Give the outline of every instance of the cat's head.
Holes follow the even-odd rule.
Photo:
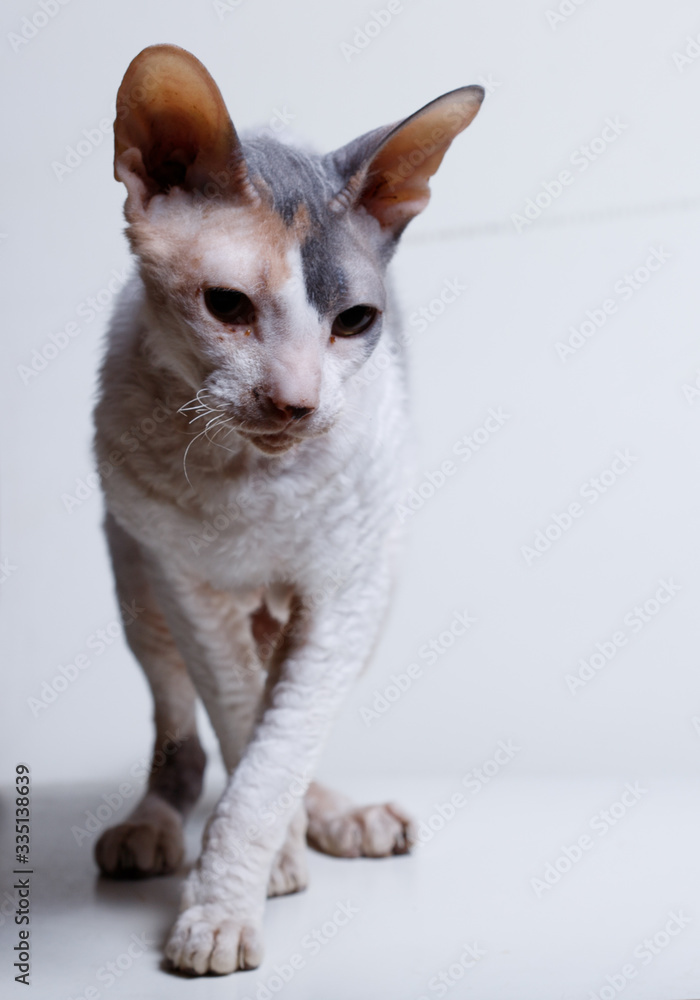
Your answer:
[[[115,127],[115,175],[128,189],[125,211],[131,245],[139,259],[152,318],[151,348],[159,362],[181,377],[205,405],[224,414],[235,431],[268,455],[283,452],[302,438],[326,432],[343,408],[345,383],[365,363],[380,338],[385,304],[385,270],[402,230],[430,199],[429,183],[453,138],[473,120],[484,97],[482,87],[467,87],[446,94],[403,121],[374,130],[325,157],[306,153],[270,138],[239,140],[216,84],[202,64],[187,51],[167,44],[145,49],[131,62],[118,93]]]

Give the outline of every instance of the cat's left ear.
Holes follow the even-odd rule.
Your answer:
[[[424,209],[430,198],[429,179],[437,170],[452,140],[469,125],[477,113],[484,98],[484,88],[475,85],[458,89],[443,95],[400,123],[368,133],[331,155],[336,167],[346,179],[345,187],[333,198],[331,206],[338,211],[362,207],[375,217],[383,228],[397,237],[412,218]]]

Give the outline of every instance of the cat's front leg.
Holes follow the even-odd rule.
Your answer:
[[[336,710],[371,651],[386,602],[388,583],[385,573],[376,572],[368,579],[366,571],[361,579],[347,582],[341,592],[319,605],[300,600],[288,631],[287,648],[263,715],[207,827],[202,854],[183,887],[182,911],[171,933],[165,953],[176,968],[194,973],[226,973],[258,966],[262,958],[262,921],[272,863],[285,838],[291,817],[299,807]]]

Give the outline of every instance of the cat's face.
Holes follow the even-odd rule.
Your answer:
[[[385,307],[383,240],[379,224],[369,215],[323,213],[323,202],[297,201],[286,222],[266,194],[265,182],[257,180],[263,196],[256,203],[232,203],[214,196],[199,200],[178,189],[154,196],[132,232],[155,317],[164,334],[157,339],[162,360],[188,382],[193,395],[215,412],[201,416],[223,431],[231,428],[266,453],[280,453],[304,437],[325,432],[344,408],[346,382],[365,363],[380,337]],[[278,165],[284,151],[268,150],[272,164]]]
[[[381,335],[385,303],[384,270],[402,229],[428,200],[427,178],[435,171],[451,139],[474,117],[483,96],[476,87],[448,94],[399,126],[383,127],[326,157],[305,154],[267,138],[239,142],[214,83],[194,57],[172,46],[155,46],[136,57],[123,81],[117,106],[130,110],[116,123],[115,172],[130,190],[126,208],[131,243],[139,258],[153,320],[152,347],[163,365],[178,374],[193,392],[192,415],[212,428],[239,435],[267,454],[281,454],[303,438],[327,432],[344,409],[346,384],[368,359]]]

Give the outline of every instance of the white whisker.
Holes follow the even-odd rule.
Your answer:
[[[194,422],[204,416],[208,416],[210,414],[222,414],[225,412],[219,408],[213,408],[209,407],[194,417],[189,420],[190,424]]]
[[[183,456],[183,471],[186,479],[191,488],[194,489],[186,469],[186,463],[188,454],[191,448],[197,440],[206,434],[206,426],[203,431],[199,432],[188,444]]]
[[[215,428],[221,423],[226,420],[226,415],[217,413],[207,424],[205,428],[205,435],[207,439],[210,443],[214,443],[209,436],[209,429],[213,426]]]
[[[235,430],[235,426],[230,422],[231,418],[227,418],[217,426],[214,432],[214,438],[209,438],[212,444],[223,449],[229,453],[234,455],[238,454],[238,451],[227,447],[219,441],[213,440],[222,430],[226,430],[225,439],[233,431]]]

